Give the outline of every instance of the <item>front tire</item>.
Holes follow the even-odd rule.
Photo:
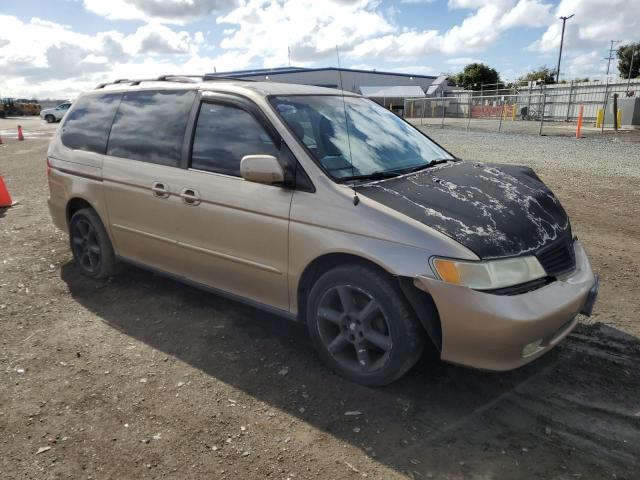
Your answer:
[[[334,268],[321,276],[311,290],[307,304],[307,324],[313,344],[323,361],[337,373],[353,382],[369,386],[381,386],[391,383],[403,375],[416,363],[423,351],[425,342],[425,334],[414,312],[390,276],[369,267],[355,264]]]
[[[50,124],[55,122],[56,120],[54,116],[50,114],[49,114],[45,116],[45,121]]]
[[[69,224],[69,237],[71,249],[77,266],[83,275],[96,279],[107,278],[115,273],[117,265],[114,251],[107,233],[97,213],[93,209],[85,208],[74,213]]]

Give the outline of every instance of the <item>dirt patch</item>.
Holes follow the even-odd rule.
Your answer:
[[[537,170],[556,192],[571,215],[574,230],[585,243],[595,269],[602,275],[602,289],[594,323],[582,324],[561,346],[530,366],[506,374],[491,374],[445,365],[425,357],[404,379],[386,388],[370,389],[347,383],[326,370],[316,358],[302,326],[131,267],[109,281],[91,281],[80,276],[71,262],[66,236],[51,225],[46,205],[45,140],[29,139],[24,142],[10,141],[0,149],[0,172],[20,205],[0,213],[0,382],[0,470],[5,478],[299,478],[569,479],[635,479],[640,468],[640,342],[638,338],[640,230],[633,177],[598,178],[554,169]],[[448,140],[464,149],[463,138]]]

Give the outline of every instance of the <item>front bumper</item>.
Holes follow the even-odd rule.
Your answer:
[[[443,282],[437,279],[419,276],[414,281],[414,285],[432,296],[439,314],[442,331],[442,345],[441,358],[445,361],[482,369],[501,371],[517,368],[541,356],[562,340],[576,326],[578,313],[589,313],[595,301],[598,286],[585,252],[580,243],[576,241],[574,245],[576,257],[576,269],[568,276],[536,290],[518,295],[509,296],[490,294]]]

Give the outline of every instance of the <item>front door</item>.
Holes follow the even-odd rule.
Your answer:
[[[176,239],[182,250],[182,257],[188,278],[282,310],[290,309],[287,286],[289,213],[293,190],[279,186],[260,184],[244,180],[240,175],[240,161],[243,156],[253,154],[269,154],[277,157],[279,153],[279,139],[259,113],[244,101],[223,95],[206,99],[201,103],[193,133],[193,141],[187,169],[181,171],[178,184],[182,208],[176,224]]]

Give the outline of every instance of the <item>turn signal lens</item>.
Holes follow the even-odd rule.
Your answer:
[[[442,281],[453,284],[460,285],[479,290],[488,290],[502,288],[517,285],[545,277],[546,273],[535,256],[528,256],[486,261],[468,261],[440,258],[432,258],[432,269]]]
[[[460,284],[460,275],[457,267],[455,262],[450,260],[437,258],[438,259],[434,259],[433,264],[435,268],[437,273],[442,280],[448,283]]]

